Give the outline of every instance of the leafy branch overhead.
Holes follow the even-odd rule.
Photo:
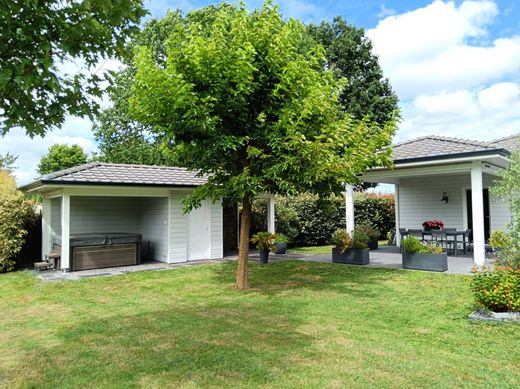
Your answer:
[[[21,126],[29,136],[42,136],[53,127],[62,124],[67,114],[79,116],[91,115],[98,107],[93,98],[101,95],[101,78],[95,74],[89,76],[80,73],[66,74],[63,64],[83,64],[89,67],[96,65],[100,60],[110,58],[122,58],[125,54],[126,40],[138,30],[138,24],[146,12],[142,7],[142,0],[101,0],[25,1],[3,1],[0,19],[0,134],[6,134],[12,127]]]

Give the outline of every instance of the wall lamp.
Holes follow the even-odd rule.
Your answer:
[[[447,205],[448,201],[448,196],[446,192],[443,192],[443,194],[441,200],[442,201],[444,201]]]

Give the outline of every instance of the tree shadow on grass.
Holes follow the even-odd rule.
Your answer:
[[[385,282],[389,277],[404,276],[398,272],[400,270],[373,268],[358,266],[351,266],[340,264],[313,262],[308,262],[300,260],[288,260],[275,262],[262,265],[254,262],[250,262],[249,278],[250,290],[259,293],[273,295],[280,293],[284,293],[288,290],[309,289],[316,291],[330,291],[347,294],[352,296],[373,297],[381,297],[380,295],[364,287]],[[235,282],[236,262],[228,261],[219,266],[213,267],[214,277],[217,282],[231,285]]]
[[[298,358],[313,341],[312,337],[295,330],[302,323],[301,308],[296,304],[285,306],[281,315],[265,298],[252,304],[246,300],[214,301],[206,305],[188,306],[173,305],[168,309],[142,311],[138,314],[119,316],[115,314],[109,318],[80,321],[72,326],[63,327],[58,330],[59,346],[36,348],[26,362],[29,366],[41,366],[43,360],[46,369],[41,369],[38,376],[30,378],[26,386],[42,387],[63,386],[67,387],[88,386],[122,387],[135,386],[157,387],[186,385],[199,386],[237,386],[246,383],[254,386],[263,385],[274,385],[283,373],[283,365],[291,360],[291,356]]]

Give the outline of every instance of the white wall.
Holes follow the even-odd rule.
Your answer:
[[[214,203],[210,201],[210,214],[211,248],[210,255],[211,259],[216,259],[223,258],[223,212],[222,203],[218,202]]]
[[[169,252],[168,235],[168,198],[140,198],[138,206],[140,210],[139,221],[139,227],[143,237],[143,241],[150,241],[150,246],[149,259],[164,261],[168,261]]]
[[[400,228],[422,228],[422,222],[433,219],[442,220],[448,228],[466,229],[464,224],[465,190],[471,188],[471,180],[469,174],[438,176],[427,176],[408,178],[401,178],[399,182],[399,220]],[[490,192],[490,208],[491,230],[500,229],[505,229],[510,219],[510,212],[508,204],[494,198]],[[493,183],[494,177],[484,174],[484,187],[489,188]],[[443,192],[447,193],[449,199],[448,204],[441,202]]]
[[[168,198],[110,197],[71,196],[71,234],[115,232],[138,233],[142,234],[144,250],[148,249],[146,242],[149,241],[148,259],[163,261],[168,261]]]
[[[171,262],[185,262],[187,258],[187,218],[184,214],[182,200],[190,192],[184,191],[172,191],[169,198],[151,197],[71,196],[70,234],[89,233],[118,232],[141,233],[144,241],[150,241],[149,259]],[[218,259],[223,257],[223,210],[220,202],[213,203],[209,201],[210,246],[208,252],[211,259]],[[61,201],[58,197],[51,200],[52,214],[51,225],[53,236],[61,234]]]
[[[61,198],[59,197],[55,197],[57,198],[52,198],[50,202],[51,204],[51,235],[53,238],[57,236],[61,236]]]
[[[183,206],[182,201],[189,192],[172,191],[170,195],[170,262],[183,262],[187,260],[188,254],[187,245],[188,247],[187,226],[187,217],[183,212]],[[214,203],[210,200],[208,201],[209,211],[208,213],[210,230],[210,259],[219,259],[223,258],[223,211],[221,202]]]
[[[70,235],[84,233],[109,232],[117,232],[140,233],[140,228],[139,221],[141,211],[139,207],[139,198],[129,197],[93,197],[71,196],[70,206],[71,210],[70,217]]]
[[[187,239],[186,232],[187,228],[186,215],[184,215],[183,210],[182,199],[185,197],[186,193],[180,192],[172,192],[170,194],[170,254],[169,256],[170,262],[183,262],[187,260]]]

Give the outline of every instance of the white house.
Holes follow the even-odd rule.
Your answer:
[[[223,258],[225,249],[235,249],[238,236],[238,217],[236,207],[223,208],[221,202],[204,201],[201,207],[188,214],[184,215],[182,200],[197,186],[206,182],[205,178],[201,177],[182,168],[98,163],[91,163],[48,175],[22,188],[26,192],[40,194],[43,199],[42,258],[54,251],[61,251],[61,270],[73,270],[133,264],[139,263],[142,254],[149,259],[171,263],[195,260]],[[270,226],[274,229],[274,212],[270,212]]]
[[[396,232],[401,228],[422,228],[422,222],[433,219],[442,220],[447,228],[455,228],[459,230],[473,229],[474,263],[481,266],[485,260],[485,243],[491,231],[499,229],[506,229],[511,219],[511,212],[508,204],[496,198],[489,189],[498,178],[497,173],[508,167],[511,151],[519,145],[520,136],[516,135],[490,142],[484,142],[437,136],[427,136],[400,143],[393,146],[393,155],[394,165],[392,169],[382,168],[369,170],[361,177],[364,182],[395,184],[396,206]],[[349,204],[347,195],[347,220],[353,220],[353,210]],[[400,237],[397,233],[398,245]]]

